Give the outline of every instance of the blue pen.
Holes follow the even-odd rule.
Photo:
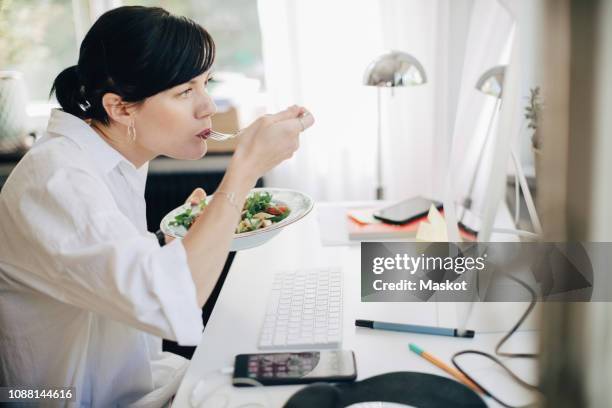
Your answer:
[[[468,338],[473,338],[476,333],[472,330],[464,330],[462,333],[459,329],[449,328],[434,327],[415,325],[394,323],[365,320],[356,320],[355,325],[359,327],[365,327],[375,329],[396,331],[416,333],[425,334],[445,336]]]

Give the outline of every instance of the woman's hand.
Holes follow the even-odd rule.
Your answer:
[[[190,195],[185,202],[186,204],[188,203],[192,205],[197,205],[203,200],[207,197],[207,195],[204,189],[200,188],[196,188]],[[167,244],[174,240],[175,238],[171,236],[167,235],[164,235],[165,241],[166,245]]]
[[[187,199],[184,203],[188,203],[192,205],[196,205],[198,204],[207,197],[207,195],[204,189],[200,188],[196,188]]]
[[[223,179],[214,198],[202,214],[192,226],[182,242],[185,248],[189,265],[196,288],[198,303],[202,306],[211,294],[222,270],[234,235],[234,230],[240,219],[240,208],[257,179],[284,160],[292,156],[299,145],[299,133],[314,124],[314,118],[309,114],[302,116],[306,112],[304,108],[295,106],[276,114],[260,118],[242,132],[239,143]],[[192,195],[196,200],[206,195],[203,191],[196,190]],[[217,195],[222,192],[226,194]]]
[[[241,173],[252,177],[253,182],[286,159],[290,158],[299,146],[299,133],[313,125],[315,118],[302,107],[293,106],[285,110],[272,115],[265,115],[243,130],[230,167],[239,168]]]

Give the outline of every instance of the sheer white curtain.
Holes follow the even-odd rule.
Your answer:
[[[267,87],[270,97],[270,109],[280,109],[293,103],[303,104],[313,111],[318,122],[302,138],[302,147],[293,158],[270,173],[267,178],[268,185],[300,189],[320,200],[372,199],[375,195],[375,170],[377,118],[376,88],[362,86],[363,73],[369,62],[379,55],[392,49],[404,51],[413,55],[424,65],[429,82],[423,86],[383,90],[382,107],[383,157],[383,177],[387,199],[396,200],[419,194],[442,199],[453,137],[458,133],[455,120],[465,99],[461,96],[467,79],[465,72],[478,72],[489,45],[488,30],[479,31],[485,36],[480,38],[474,33],[475,27],[489,26],[497,21],[481,20],[474,13],[484,7],[483,3],[498,3],[484,0],[308,0],[259,0],[259,6]],[[473,47],[475,42],[479,51],[473,56],[466,46]],[[465,60],[469,58],[478,58],[478,67]]]
[[[361,85],[363,72],[370,60],[382,50],[382,39],[379,21],[379,7],[377,2],[358,0],[327,1],[323,0],[298,1],[294,0],[259,0],[259,7],[267,90],[271,99],[271,109],[280,109],[294,103],[306,105],[313,113],[317,123],[301,138],[301,147],[292,160],[286,162],[269,174],[266,181],[269,185],[296,188],[311,194],[317,199],[368,199],[374,190],[374,175],[373,150],[376,132],[376,94]]]
[[[383,121],[387,128],[385,138],[386,156],[390,159],[385,163],[387,190],[391,199],[399,199],[419,194],[438,199],[442,199],[450,152],[453,141],[452,136],[459,95],[468,32],[474,0],[438,0],[434,1],[414,0],[383,0],[379,3],[381,7],[381,28],[386,48],[403,50],[412,54],[422,62],[427,73],[428,83],[421,87],[398,89],[394,91],[394,96],[386,99]]]

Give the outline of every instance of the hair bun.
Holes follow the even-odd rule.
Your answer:
[[[84,96],[84,88],[80,81],[77,64],[63,70],[55,79],[50,94],[56,93],[55,94],[59,104],[64,111],[83,119],[87,117],[86,111],[89,107],[89,103]]]

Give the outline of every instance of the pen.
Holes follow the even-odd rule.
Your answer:
[[[463,374],[457,370],[449,366],[432,355],[430,353],[426,352],[416,345],[410,342],[409,346],[410,350],[414,352],[425,359],[443,370],[452,376],[459,381],[473,390],[478,393],[484,393],[476,384],[469,379]]]
[[[460,330],[453,328],[449,328],[433,327],[416,325],[393,323],[372,321],[368,320],[356,320],[355,325],[359,327],[366,327],[374,329],[398,331],[445,336],[469,338],[473,338],[476,333],[472,330],[464,330],[462,333]]]

